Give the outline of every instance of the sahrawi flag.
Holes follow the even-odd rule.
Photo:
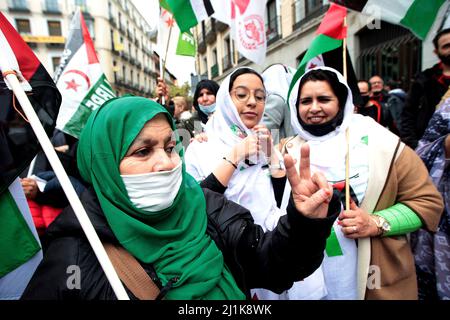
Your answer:
[[[444,10],[449,5],[443,6],[446,0],[399,0],[395,1],[389,0],[331,0],[334,2],[353,10],[358,11],[369,16],[381,19],[394,24],[399,24],[411,30],[415,35],[421,39],[425,39],[433,25],[439,15],[440,9]]]
[[[0,299],[19,299],[42,258],[42,252],[38,238],[24,194],[18,176],[30,162],[40,148],[36,137],[30,125],[24,118],[24,113],[20,105],[0,74],[0,244]],[[4,16],[0,12],[0,66],[1,72],[14,71],[21,81],[23,89],[27,91],[27,95],[47,134],[52,135],[61,100],[61,96],[51,78],[33,52]]]
[[[194,38],[192,34],[189,30],[185,32],[181,32],[167,0],[159,1],[161,6],[158,39],[158,44],[161,56],[164,57],[166,50],[168,54],[174,54],[182,56],[189,56],[194,57],[196,53],[196,46]]]
[[[160,2],[162,7],[166,7],[166,3],[170,9],[169,11],[172,12],[175,19],[181,32],[189,32],[191,28],[195,26],[200,22],[204,20],[208,17],[214,13],[210,0],[162,0]]]
[[[71,22],[70,31],[66,45],[60,65],[55,75],[58,89],[61,91],[63,98],[61,109],[57,121],[57,128],[77,138],[78,138],[90,114],[110,99],[116,97],[102,70],[94,48],[93,42],[90,36],[83,17],[79,9],[78,9]]]
[[[21,81],[23,89],[27,92],[28,97],[36,112],[47,134],[52,136],[61,101],[61,96],[52,79],[33,52],[1,12],[0,15],[0,67],[4,73],[9,70],[14,70]],[[38,141],[31,126],[26,119],[19,103],[5,82],[0,73],[0,194],[7,189],[12,182],[29,164],[40,149]]]
[[[235,41],[237,49],[243,56],[257,64],[262,64],[265,59],[267,46],[265,24],[265,20],[266,1],[260,0],[211,0],[215,13],[213,16],[217,19],[230,26],[232,37]]]
[[[332,3],[329,8],[316,32],[317,36],[312,42],[300,63],[291,83],[288,94],[290,96],[292,88],[299,78],[308,70],[318,66],[327,66],[335,69],[343,74],[343,40],[347,34],[347,28],[344,24],[344,20],[347,12],[346,8]],[[355,105],[360,105],[360,96],[357,84],[357,79],[348,52],[346,52],[347,58],[347,83],[352,91],[353,99]]]

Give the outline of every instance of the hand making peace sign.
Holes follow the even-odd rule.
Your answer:
[[[301,146],[300,155],[300,172],[298,175],[293,158],[289,155],[285,155],[284,159],[287,175],[292,188],[292,194],[295,205],[299,212],[306,217],[311,218],[323,218],[327,217],[328,205],[332,197],[333,191],[331,184],[329,184],[323,173],[319,172],[315,173],[311,176],[310,165],[310,150],[309,145],[305,143]]]

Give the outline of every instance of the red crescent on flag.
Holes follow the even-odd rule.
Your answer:
[[[79,75],[84,78],[87,83],[89,89],[91,86],[90,81],[88,76],[86,74],[79,70],[68,70],[68,71],[64,73],[64,75],[70,73],[74,73]]]

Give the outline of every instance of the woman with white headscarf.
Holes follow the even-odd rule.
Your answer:
[[[261,124],[266,98],[266,92],[261,75],[249,68],[239,68],[227,77],[220,86],[216,99],[216,110],[214,116],[210,118],[205,127],[207,138],[206,142],[193,141],[186,152],[186,170],[199,181],[203,180],[212,181],[213,189],[221,192],[229,199],[251,210],[255,223],[262,226],[264,230],[272,230],[283,213],[278,207],[272,182],[284,184],[285,174],[280,154],[274,149],[269,130]],[[258,299],[278,299],[279,296],[265,290],[257,293]],[[276,188],[281,194],[284,189]]]
[[[223,189],[225,197],[251,209],[255,222],[260,225],[266,230],[271,230],[278,220],[280,212],[277,206],[271,181],[271,175],[282,179],[285,175],[279,155],[274,151],[269,132],[264,126],[260,124],[264,109],[266,94],[261,76],[251,68],[240,68],[227,77],[220,86],[216,99],[216,111],[213,117],[206,123],[205,132],[209,140],[201,143],[195,141],[191,143],[186,153],[186,167],[188,172],[199,181],[203,180],[208,177],[214,177]]]
[[[296,160],[301,146],[307,141],[311,151],[311,172],[322,171],[335,188],[343,189],[345,185],[347,164],[351,198],[350,209],[341,213],[327,242],[325,258],[319,271],[324,275],[316,278],[312,285],[307,277],[305,282],[315,289],[322,287],[325,293],[323,299],[417,299],[417,285],[412,254],[406,235],[422,227],[432,231],[436,230],[443,204],[440,195],[429,179],[427,170],[419,157],[396,136],[370,118],[353,113],[352,93],[342,75],[332,68],[319,67],[310,70],[297,80],[292,89],[289,99],[292,126],[296,135],[281,142],[280,151],[284,154],[291,154]],[[346,164],[346,152],[349,147],[349,162]],[[301,163],[297,161],[296,169],[300,170]]]

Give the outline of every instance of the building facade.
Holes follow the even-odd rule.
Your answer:
[[[80,0],[0,0],[0,10],[28,43],[51,75],[59,64],[67,37],[71,19],[77,7],[81,8],[88,28],[93,39],[95,48],[104,73],[118,95],[129,93],[142,96],[151,97],[156,85],[156,80],[159,75],[159,58],[154,50],[156,46],[156,34],[130,0],[98,0],[94,1]],[[170,84],[177,80],[167,72],[165,78]]]
[[[196,62],[196,69],[201,78],[208,78],[221,82],[235,67],[244,66],[249,66],[261,71],[272,64],[281,63],[293,67],[297,66],[314,38],[316,30],[329,6],[329,0],[268,0],[266,11],[266,26],[267,48],[266,58],[263,65],[256,65],[243,57],[236,51],[234,42],[231,38],[229,27],[211,17],[197,26],[195,32],[198,45],[198,54]],[[422,42],[409,31],[397,25],[393,25],[380,20],[375,7],[373,17],[350,11],[347,16],[348,33],[347,44],[350,56],[358,78],[367,79],[373,75],[378,74],[386,80],[397,80],[403,88],[407,90],[415,73],[431,66],[438,61],[433,52],[434,48],[430,38]]]

